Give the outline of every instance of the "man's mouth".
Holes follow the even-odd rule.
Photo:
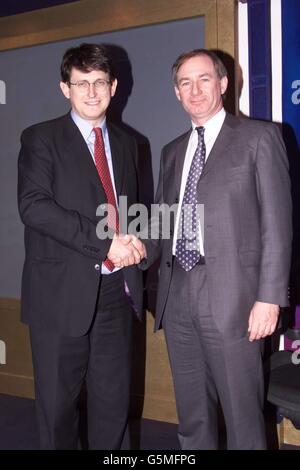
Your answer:
[[[196,105],[198,105],[204,103],[205,99],[202,99],[198,100],[193,100],[192,99],[191,104]]]
[[[94,101],[85,102],[86,105],[91,106],[95,106],[99,104],[101,102],[98,100]]]

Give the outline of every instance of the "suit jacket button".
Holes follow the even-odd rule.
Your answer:
[[[166,263],[167,267],[171,267],[171,264],[168,260]]]
[[[100,269],[100,265],[99,264],[95,264],[94,268],[95,268],[96,271],[99,271]]]

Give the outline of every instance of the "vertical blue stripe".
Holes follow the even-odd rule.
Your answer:
[[[282,98],[283,122],[290,125],[294,132],[299,148],[300,146],[300,0],[282,0],[282,81],[283,85],[282,94]]]
[[[267,120],[271,120],[272,115],[271,98],[271,37],[270,14],[270,0],[248,0],[248,24],[249,46],[249,93],[250,117]]]
[[[296,325],[300,326],[300,4],[299,0],[282,0],[282,92],[283,134],[288,154],[290,165],[290,171],[292,186],[293,212],[293,249],[291,279],[291,303],[294,308],[296,305]]]

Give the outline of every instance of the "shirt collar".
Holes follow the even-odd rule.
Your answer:
[[[80,131],[83,137],[86,142],[89,141],[90,137],[93,139],[94,138],[93,127],[89,122],[81,117],[72,109],[71,112],[71,116],[75,124],[76,124]],[[107,131],[106,117],[102,122],[99,127],[102,129],[103,136],[105,136]]]
[[[222,106],[222,109],[206,122],[203,127],[205,128],[205,140],[207,140],[211,137],[213,136],[215,128],[216,129],[220,129],[224,121],[226,114],[225,110]],[[193,122],[192,121],[192,125],[193,131],[194,131],[196,127],[200,127]]]

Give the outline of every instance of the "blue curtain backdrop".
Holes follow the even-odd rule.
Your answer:
[[[283,68],[282,72],[283,80],[283,122],[290,124],[294,131],[299,148],[300,145],[300,4],[299,0],[282,0],[282,43],[283,55],[282,60]]]
[[[292,267],[291,297],[292,303],[296,304],[296,324],[300,327],[300,149],[300,42],[300,4],[299,0],[282,0],[282,104],[282,110],[283,134],[287,148],[290,164],[290,169],[292,184],[292,190],[294,213],[294,245]]]
[[[248,32],[249,36],[248,40],[249,54],[249,88],[250,110],[250,117],[265,120],[271,120],[272,116],[271,91],[271,32],[270,9],[270,0],[248,0]]]

